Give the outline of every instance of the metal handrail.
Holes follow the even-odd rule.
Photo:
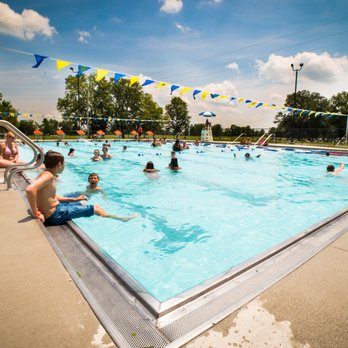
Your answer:
[[[265,140],[264,139],[260,145],[259,143],[261,139],[262,139],[264,135],[260,137],[256,143],[255,144],[255,145],[259,145],[263,146],[268,140],[270,137],[274,136],[274,134],[269,134]]]
[[[16,127],[9,122],[0,119],[0,125],[9,131],[12,131],[15,135],[32,149],[34,153],[34,157],[30,162],[21,164],[15,162],[12,166],[7,167],[4,173],[4,179],[3,183],[7,182],[7,189],[11,189],[12,185],[11,181],[14,174],[27,170],[32,170],[39,167],[43,163],[44,157],[44,153],[41,147],[36,144],[27,136],[23,133]],[[31,166],[37,159],[39,152],[41,156],[41,160],[35,164],[37,165]]]
[[[337,142],[336,146],[338,146],[341,142],[342,140],[346,138],[346,136],[344,136]]]
[[[238,139],[243,135],[245,135],[245,133],[242,133],[234,139],[233,142],[237,142]]]

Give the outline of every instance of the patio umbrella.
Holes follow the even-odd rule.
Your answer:
[[[35,135],[42,135],[43,134],[40,130],[36,129],[35,129],[33,133]]]
[[[95,133],[98,135],[105,135],[105,132],[101,130],[99,130]]]
[[[129,133],[132,135],[138,135],[138,132],[134,130]]]
[[[209,111],[206,111],[199,113],[200,116],[205,117],[214,117],[217,115],[214,113]]]
[[[64,131],[60,129],[59,128],[56,132],[57,135],[65,135]]]
[[[77,130],[76,133],[81,136],[86,134],[85,133],[83,130],[82,130]]]
[[[117,130],[113,133],[118,136],[123,134],[122,133],[122,132],[118,130]]]
[[[147,131],[146,134],[148,135],[152,135],[155,134],[151,131]]]

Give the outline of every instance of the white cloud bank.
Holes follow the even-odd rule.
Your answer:
[[[14,12],[7,4],[0,2],[0,33],[6,34],[12,36],[19,38],[23,40],[31,40],[37,35],[42,35],[48,37],[52,37],[56,32],[55,28],[49,25],[49,19],[40,15],[40,14],[33,10],[28,9],[24,9],[21,14]]]
[[[89,32],[85,31],[78,31],[78,35],[79,35],[78,41],[82,43],[86,43],[86,44],[88,43],[87,38],[90,38],[91,36]]]
[[[163,4],[160,9],[162,12],[166,13],[170,13],[172,14],[177,13],[181,11],[183,7],[183,1],[181,0],[163,0]]]
[[[294,74],[291,69],[291,64],[294,64],[295,70],[299,65],[302,62],[304,65],[301,71],[301,78],[323,83],[332,83],[341,79],[344,78],[348,81],[348,57],[344,56],[340,57],[332,57],[326,52],[319,55],[311,52],[302,52],[292,56],[286,57],[273,54],[269,56],[268,60],[264,62],[260,60],[256,60],[259,77],[267,79],[275,82],[288,83],[294,79]]]

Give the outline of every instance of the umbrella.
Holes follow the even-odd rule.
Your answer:
[[[146,134],[148,135],[152,135],[155,134],[151,131],[147,131]]]
[[[76,133],[81,136],[86,134],[85,133],[83,130],[82,130],[77,130]]]
[[[59,129],[56,131],[57,136],[58,135],[64,135],[65,134],[63,130]]]
[[[105,132],[101,130],[99,130],[95,133],[98,135],[105,135]]]
[[[118,130],[117,130],[113,133],[118,136],[123,134],[122,133],[122,132]]]
[[[129,133],[132,135],[138,135],[138,132],[134,130]]]
[[[209,111],[206,111],[199,113],[200,116],[205,117],[214,117],[217,115],[214,113]]]
[[[33,133],[35,135],[42,135],[43,134],[40,130],[36,129],[35,129]]]

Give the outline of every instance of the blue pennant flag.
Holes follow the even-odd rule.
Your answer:
[[[90,69],[90,67],[86,66],[78,65],[78,77],[81,77],[83,73]]]
[[[211,93],[211,98],[213,99],[219,96],[221,94],[215,94]]]
[[[194,90],[193,94],[193,98],[196,99],[195,96],[203,91],[199,90]]]
[[[34,54],[36,60],[36,64],[33,66],[31,67],[34,68],[38,68],[41,64],[45,58],[47,58],[46,56],[42,56],[40,55]]]
[[[141,85],[144,86],[154,83],[154,80],[146,79],[146,81]]]
[[[171,90],[170,94],[172,95],[172,93],[177,89],[181,87],[178,85],[173,85],[171,86]]]
[[[120,73],[115,73],[114,78],[114,83],[116,84],[118,81],[119,80],[125,76],[127,75]]]

